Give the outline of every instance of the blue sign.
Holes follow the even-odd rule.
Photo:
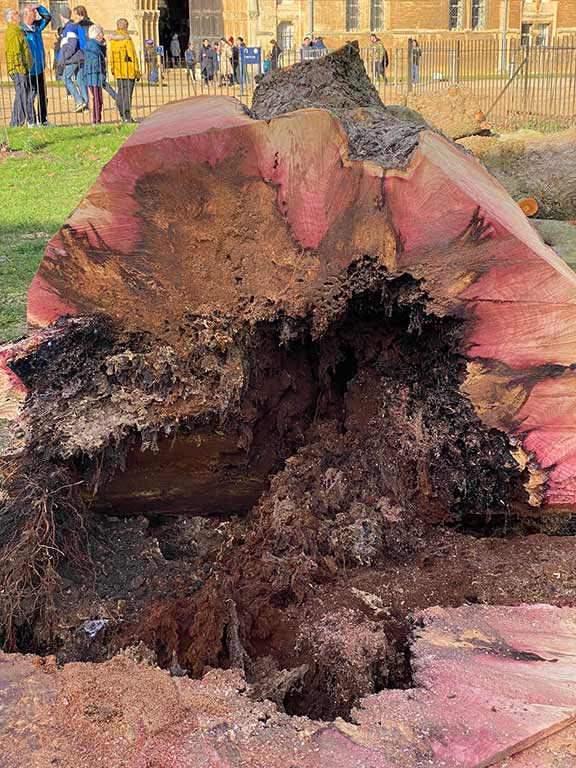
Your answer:
[[[262,57],[262,52],[260,47],[250,47],[246,47],[240,48],[240,54],[241,60],[244,64],[261,65]]]
[[[158,45],[157,47],[156,45],[155,51],[156,55],[160,56],[164,56],[164,46],[160,45]]]

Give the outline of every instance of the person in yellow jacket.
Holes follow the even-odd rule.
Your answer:
[[[32,66],[32,54],[21,26],[21,15],[18,10],[10,9],[5,12],[6,29],[5,36],[5,45],[8,73],[15,86],[15,95],[11,117],[10,126],[15,127],[25,125],[33,126],[35,122],[30,77],[30,73]]]
[[[117,82],[117,97],[116,101],[122,122],[135,122],[131,116],[131,109],[132,99],[135,83],[141,76],[138,60],[134,44],[128,32],[128,21],[121,17],[116,24],[117,28],[115,33],[109,36],[108,55],[111,71]]]

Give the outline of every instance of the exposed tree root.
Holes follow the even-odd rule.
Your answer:
[[[64,562],[71,568],[81,571],[90,568],[89,540],[85,526],[86,504],[80,491],[81,480],[74,481],[66,468],[46,462],[42,465],[36,462],[26,470],[20,461],[2,467],[3,479],[1,491],[4,502],[0,510],[0,622],[5,649],[14,650],[25,645],[29,637],[34,633],[38,645],[52,641],[55,595],[61,586],[60,565]]]

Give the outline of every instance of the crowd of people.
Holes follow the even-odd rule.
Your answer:
[[[107,92],[115,102],[121,119],[125,122],[135,122],[130,114],[135,83],[141,76],[136,50],[128,31],[128,21],[123,18],[117,20],[115,32],[106,40],[102,26],[92,23],[85,6],[79,5],[72,9],[61,5],[56,20],[44,6],[30,3],[22,10],[10,9],[5,12],[6,25],[5,42],[8,73],[15,87],[15,91],[10,126],[47,126],[48,105],[45,76],[47,62],[42,32],[51,21],[60,22],[54,46],[56,74],[63,82],[68,93],[73,100],[76,113],[91,110],[92,123],[97,124],[102,121],[103,91]],[[108,70],[115,81],[115,90],[108,80]]]
[[[136,49],[128,31],[128,21],[123,18],[117,20],[115,32],[106,39],[102,26],[92,22],[84,5],[77,5],[72,9],[60,5],[56,19],[44,5],[29,3],[22,10],[10,9],[5,12],[6,23],[5,44],[9,75],[14,85],[14,98],[10,126],[48,125],[48,105],[45,72],[47,63],[42,32],[52,21],[59,24],[54,45],[56,76],[61,79],[78,112],[91,111],[92,122],[97,125],[102,119],[104,91],[114,100],[122,122],[134,122],[131,112],[134,88],[141,75]],[[182,57],[179,34],[173,33],[169,47],[170,64],[175,68],[185,66],[189,80],[196,82],[196,69],[199,64],[201,82],[205,85],[214,83],[220,86],[246,83],[247,69],[244,52],[247,47],[243,37],[223,37],[214,42],[204,39],[198,49],[190,42]],[[379,37],[373,32],[368,53],[368,68],[374,82],[387,82],[388,52]],[[153,40],[146,40],[144,54],[148,82],[154,84],[165,84],[161,58]],[[296,58],[303,61],[321,57],[328,51],[321,37],[305,36]],[[283,61],[283,52],[276,39],[271,39],[263,59],[263,71],[273,71],[290,61]],[[414,83],[418,82],[421,51],[417,41],[411,38],[408,43],[409,75]],[[110,83],[108,73],[113,77],[115,87]]]
[[[170,47],[170,54],[173,67],[184,65],[191,80],[196,81],[196,66],[200,64],[200,76],[204,83],[216,82],[221,86],[238,84],[242,82],[246,82],[247,74],[246,66],[243,60],[243,51],[248,47],[242,37],[223,37],[213,43],[207,38],[203,40],[197,51],[194,43],[190,42],[182,59],[179,41],[176,34],[172,39]],[[276,40],[272,39],[264,60],[264,71],[273,71],[279,67],[282,51]]]

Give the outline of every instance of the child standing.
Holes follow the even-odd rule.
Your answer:
[[[92,123],[97,124],[101,123],[103,96],[102,98],[103,90],[106,86],[106,53],[103,30],[101,26],[97,25],[91,25],[88,31],[88,39],[84,50],[85,56],[84,70],[87,84],[91,97],[91,109]]]

